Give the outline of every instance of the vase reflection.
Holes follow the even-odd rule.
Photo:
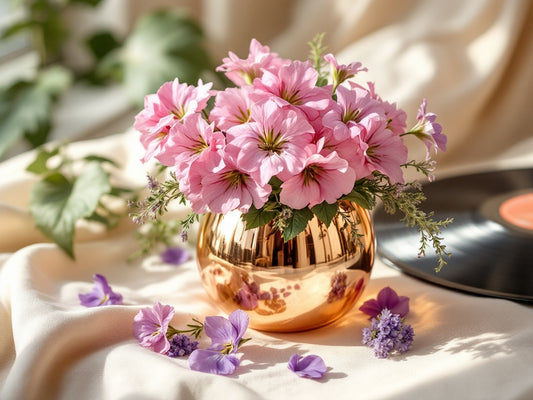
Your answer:
[[[224,312],[228,313],[240,307],[250,315],[250,327],[260,330],[283,332],[298,331],[316,328],[335,321],[352,308],[361,295],[369,279],[374,260],[375,240],[372,225],[367,211],[352,203],[342,203],[343,212],[351,214],[357,226],[350,226],[341,215],[337,215],[328,228],[315,217],[309,222],[305,231],[285,243],[280,233],[269,224],[247,231],[238,211],[225,214],[206,214],[200,228],[197,247],[199,268],[202,281],[208,294]]]

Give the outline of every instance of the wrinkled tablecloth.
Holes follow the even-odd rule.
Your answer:
[[[57,246],[46,241],[35,229],[28,213],[28,193],[35,178],[24,170],[35,155],[27,152],[0,165],[0,367],[1,399],[217,399],[321,399],[529,399],[533,398],[533,306],[506,300],[480,297],[450,290],[414,279],[376,260],[370,282],[359,303],[374,296],[386,285],[410,299],[411,310],[406,321],[415,329],[415,340],[409,352],[386,359],[376,359],[371,349],[362,345],[362,329],[370,324],[368,318],[356,307],[336,323],[316,330],[287,334],[260,332],[249,329],[246,336],[253,338],[240,349],[242,363],[234,375],[226,377],[191,371],[185,358],[170,358],[140,347],[133,334],[133,317],[141,308],[151,306],[157,301],[174,306],[177,311],[171,325],[179,327],[189,323],[192,317],[202,319],[208,315],[223,315],[208,298],[201,284],[194,257],[194,239],[186,245],[193,258],[179,266],[164,264],[156,254],[130,262],[127,257],[139,248],[134,234],[137,227],[127,220],[110,232],[81,224],[76,227],[75,261],[66,256]],[[145,184],[145,167],[139,162],[140,152],[136,134],[129,131],[108,138],[70,144],[69,150],[74,154],[99,153],[119,161],[122,167],[112,174],[117,181],[132,186]],[[123,295],[125,304],[90,308],[81,305],[77,294],[89,292],[93,286],[92,277],[97,273],[105,275],[113,289]],[[293,353],[321,355],[328,367],[328,375],[318,380],[299,378],[287,368],[288,359]],[[533,147],[530,142],[491,166],[518,166],[533,161],[524,151]],[[177,208],[170,213],[177,216],[186,210]]]

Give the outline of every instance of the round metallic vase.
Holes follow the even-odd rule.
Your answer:
[[[375,251],[375,240],[373,228],[368,211],[353,203],[343,202],[340,208],[356,225],[349,224],[339,213],[328,227],[315,217],[308,224],[305,231],[285,243],[279,231],[273,228],[271,224],[247,230],[239,212],[231,212],[225,215],[217,214],[206,214],[201,224],[197,243],[198,265],[203,284],[208,294],[224,312],[229,313],[239,308],[247,312],[250,318],[250,328],[274,332],[293,332],[316,328],[333,322],[353,308],[367,284],[373,266]]]

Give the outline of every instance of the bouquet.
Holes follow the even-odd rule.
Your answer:
[[[175,200],[191,206],[192,212],[181,222],[184,233],[200,215],[207,212],[224,214],[234,210],[240,211],[248,229],[272,223],[286,241],[298,235],[315,216],[327,226],[341,210],[340,201],[352,201],[370,211],[380,200],[388,212],[402,211],[405,224],[418,227],[421,235],[420,254],[424,254],[431,243],[439,257],[438,270],[446,263],[443,256],[448,255],[440,237],[440,229],[452,221],[433,221],[432,214],[421,211],[417,206],[425,199],[419,182],[405,182],[404,169],[413,168],[431,180],[435,164],[432,155],[446,150],[446,137],[434,114],[426,111],[426,99],[422,101],[414,128],[406,129],[407,114],[395,104],[384,100],[377,94],[373,83],[360,84],[353,79],[366,69],[358,61],[347,65],[340,64],[332,54],[324,54],[321,34],[310,43],[310,59],[305,61],[283,59],[253,38],[250,45],[248,58],[242,59],[231,52],[218,68],[235,85],[218,90],[200,80],[196,86],[180,82],[178,78],[163,84],[156,93],[145,96],[144,109],[137,114],[134,126],[140,133],[140,140],[145,150],[142,162],[154,159],[170,170],[163,184],[149,176],[150,196],[137,203],[138,209],[132,216],[139,223],[162,216],[170,202]],[[404,138],[409,135],[419,138],[427,148],[425,160],[409,160]],[[345,223],[355,226],[346,214]]]

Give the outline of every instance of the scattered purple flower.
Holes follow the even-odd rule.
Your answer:
[[[374,355],[378,358],[386,358],[393,352],[403,353],[410,349],[414,336],[414,332],[411,326],[404,323],[400,315],[392,313],[389,309],[384,309],[377,318],[372,318],[371,327],[364,328],[362,332],[363,340],[363,344],[374,349]]]
[[[371,317],[377,317],[384,309],[388,309],[393,313],[398,314],[402,317],[405,317],[409,311],[409,298],[405,296],[399,296],[391,287],[384,287],[378,294],[376,299],[368,300],[358,309]]]
[[[327,373],[327,368],[323,360],[320,356],[316,355],[301,356],[297,354],[293,354],[290,358],[287,367],[292,371],[300,377],[317,379],[322,377]]]
[[[249,323],[249,316],[243,311],[239,309],[232,312],[227,319],[223,317],[217,316],[206,317],[204,325],[204,330],[207,336],[211,338],[211,345],[206,349],[198,349],[192,352],[189,358],[189,365],[192,370],[221,375],[228,375],[233,373],[240,364],[240,360],[235,354],[240,346],[248,340],[243,338]]]
[[[198,341],[192,341],[189,336],[184,334],[180,333],[174,335],[170,340],[170,348],[167,353],[168,356],[173,357],[180,357],[189,355],[198,348]]]
[[[161,260],[165,263],[176,265],[180,265],[189,260],[190,256],[189,252],[185,249],[181,247],[169,247],[164,251],[160,254]]]
[[[166,354],[170,348],[170,343],[167,337],[167,332],[169,328],[169,324],[173,317],[175,312],[174,307],[167,305],[163,305],[157,301],[152,308],[142,308],[134,318],[134,333],[141,346],[145,347],[162,354]]]
[[[93,290],[91,292],[84,294],[80,294],[78,295],[81,305],[88,307],[94,307],[106,305],[119,305],[123,304],[123,299],[121,294],[113,292],[111,287],[104,276],[99,274],[95,274],[93,278],[94,284]]]
[[[211,350],[197,349],[189,356],[189,366],[191,370],[220,375],[230,375],[234,373],[236,369],[240,364],[240,360],[235,354],[223,354],[219,352]]]

